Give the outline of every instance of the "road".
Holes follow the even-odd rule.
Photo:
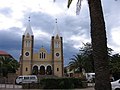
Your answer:
[[[0,84],[0,90],[11,90],[9,89],[14,90],[23,90],[21,85],[17,85],[7,84]],[[74,90],[95,90],[94,87],[87,87],[89,88],[77,89],[71,89]],[[24,89],[27,90],[45,90],[43,89]],[[52,88],[52,90],[53,90],[53,89]],[[56,89],[55,88],[55,90],[56,90]]]
[[[89,88],[81,89],[77,89],[80,90],[95,90],[94,87],[87,87]]]
[[[13,89],[5,88],[1,89],[0,87],[0,90],[46,90],[44,89],[19,89],[13,88],[15,89],[11,88]],[[70,89],[73,90],[96,90],[92,88],[86,88],[84,89]],[[55,88],[54,90],[56,90]],[[52,90],[53,90],[53,89],[52,88]]]

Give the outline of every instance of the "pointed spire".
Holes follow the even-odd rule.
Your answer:
[[[55,20],[55,25],[53,35],[55,36],[60,34],[58,29],[57,22],[57,17]]]
[[[28,18],[28,24],[25,32],[24,35],[31,34],[29,35],[33,35],[33,34],[30,23],[30,15]]]

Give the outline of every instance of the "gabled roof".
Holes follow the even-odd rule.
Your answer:
[[[42,46],[39,51],[42,52],[47,52],[47,50]]]
[[[9,56],[7,57],[13,58],[12,55],[11,55],[8,53],[4,51],[0,50],[0,56]]]

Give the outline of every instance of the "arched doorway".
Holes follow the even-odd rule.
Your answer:
[[[33,68],[32,73],[34,75],[38,75],[38,66],[35,65]]]
[[[48,75],[52,75],[52,70],[51,66],[47,66],[46,73]]]
[[[44,66],[40,66],[40,75],[45,75],[45,67]]]

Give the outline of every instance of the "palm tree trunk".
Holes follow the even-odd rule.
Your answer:
[[[95,76],[96,74],[95,83],[95,90],[111,90],[111,85],[109,81],[110,81],[109,78],[109,69],[108,65],[109,61],[108,62],[107,47],[107,41],[105,28],[105,24],[103,14],[101,3],[101,0],[88,0],[89,8],[90,12],[91,26],[91,36],[92,42],[93,52],[93,56],[95,68]]]

